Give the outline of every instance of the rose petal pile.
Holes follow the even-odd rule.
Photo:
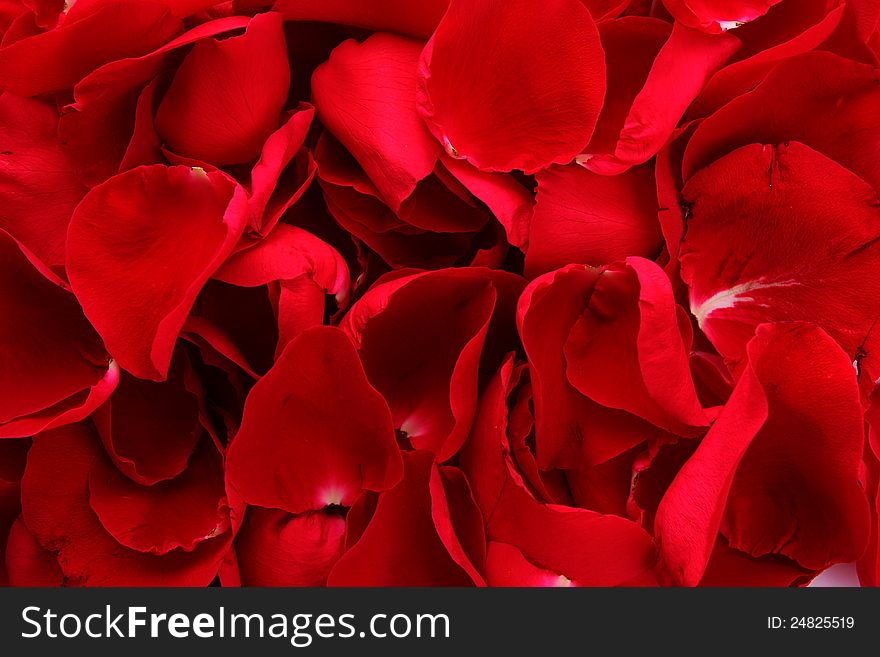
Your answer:
[[[854,564],[862,585],[880,585],[880,7],[874,0],[8,0],[0,3],[0,585],[285,586],[803,586],[834,564]]]

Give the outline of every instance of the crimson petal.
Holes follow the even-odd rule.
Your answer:
[[[134,169],[118,175],[90,191],[74,212],[68,236],[68,272],[72,287],[84,310],[122,367],[140,378],[162,380],[166,376],[176,338],[201,287],[234,248],[247,222],[246,193],[223,173],[158,165]]]
[[[247,399],[241,427],[228,451],[227,472],[230,482],[248,503],[299,513],[329,505],[352,505],[364,489],[378,491],[388,489],[400,479],[402,465],[387,404],[367,380],[352,343],[344,333],[335,328],[317,327],[304,332],[287,347],[271,370],[255,385]]]

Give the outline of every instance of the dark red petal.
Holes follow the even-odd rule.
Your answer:
[[[16,587],[58,587],[63,583],[64,576],[55,558],[37,542],[20,518],[15,520],[10,530],[6,545],[5,564],[9,580],[8,585]]]
[[[360,43],[350,39],[333,50],[328,61],[317,68],[312,76],[312,95],[319,119],[355,158],[391,209],[398,212],[404,200],[412,194],[417,183],[433,171],[440,149],[416,112],[416,89],[418,62],[422,46],[421,42],[385,34],[377,34]]]
[[[794,560],[805,569],[819,571],[834,563],[853,562],[864,552],[869,528],[867,499],[858,479],[864,441],[864,428],[858,388],[850,359],[825,332],[806,324],[761,325],[748,347],[749,359],[765,391],[769,408],[767,422],[752,442],[739,465],[731,488],[721,532],[732,547],[757,557],[775,553]]]
[[[243,525],[236,538],[236,551],[243,586],[262,586],[319,587],[325,585],[330,570],[342,555],[345,520],[339,515],[331,515],[321,511],[292,515],[278,509],[266,509],[252,506],[248,508]]]
[[[443,537],[449,538],[449,527],[445,523],[438,528],[434,515],[442,511],[437,509],[429,485],[432,473],[436,472],[432,453],[422,450],[404,453],[404,478],[397,486],[381,495],[375,512],[362,536],[342,557],[332,570],[328,580],[329,586],[466,586],[475,584],[474,578],[451,556]]]
[[[229,516],[227,507],[221,458],[214,445],[209,439],[203,439],[200,447],[192,456],[187,468],[176,478],[147,486],[136,483],[124,475],[108,459],[96,459],[89,475],[89,503],[105,529],[121,544],[141,552],[163,555],[177,548],[190,551],[201,542],[224,533],[229,526]]]
[[[617,176],[601,176],[576,165],[552,167],[537,174],[537,201],[532,219],[525,265],[526,276],[533,277],[572,263],[602,265],[633,255],[652,257],[658,253],[661,239],[652,167],[638,167]]]
[[[100,339],[83,315],[73,296],[61,287],[61,281],[49,281],[33,265],[8,234],[0,230],[0,343],[0,392],[0,437],[29,436],[42,430],[84,418],[110,395],[118,380],[119,367],[107,356]]]
[[[718,538],[704,575],[700,581],[699,586],[706,587],[787,587],[801,584],[812,576],[811,572],[798,567],[794,562],[784,558],[773,556],[756,559],[727,545],[722,538]]]
[[[603,269],[589,298],[587,307],[574,324],[564,346],[568,380],[578,391],[603,406],[627,411],[677,435],[692,436],[700,434],[708,424],[696,395],[685,346],[680,333],[677,310],[668,276],[655,264],[641,258],[627,258],[625,265],[611,265]]]
[[[277,0],[272,9],[281,13],[285,20],[308,21],[318,21],[348,25],[381,32],[392,32],[423,39],[427,39],[432,33],[446,10],[449,0],[422,0],[415,2],[408,0],[375,0],[367,5],[360,0]]]
[[[739,24],[748,22],[766,14],[770,7],[783,0],[662,0],[665,6],[676,20],[687,26],[697,28],[710,33],[716,33],[737,28]]]
[[[336,328],[318,327],[306,331],[290,344],[270,371],[253,388],[246,403],[241,427],[228,451],[227,472],[230,482],[248,503],[299,513],[329,505],[351,505],[364,490],[384,491],[399,481],[402,467],[389,410],[384,400],[368,383],[351,340]]]
[[[880,90],[877,85],[877,74],[873,67],[847,60],[827,52],[814,52],[780,63],[754,91],[737,98],[701,123],[688,143],[683,164],[685,180],[727,153],[751,143],[783,143],[787,141],[799,141],[835,160],[862,178],[876,189],[880,189],[880,163],[875,155],[880,146],[880,124],[875,120],[880,112]]]
[[[669,38],[660,50],[641,90],[635,98],[623,124],[615,146],[609,154],[589,153],[579,158],[588,169],[608,175],[618,173],[634,165],[644,163],[656,154],[669,138],[690,104],[698,95],[711,75],[725,64],[740,46],[740,41],[731,35],[709,36],[676,23]]]
[[[545,470],[558,468],[577,469],[601,463],[627,450],[649,437],[652,428],[643,421],[623,411],[603,407],[578,392],[568,379],[563,347],[575,323],[584,311],[599,277],[599,269],[578,265],[572,265],[534,279],[520,297],[517,313],[519,332],[529,360],[534,396],[536,430],[536,456],[538,467]]]
[[[138,101],[145,86],[177,61],[175,50],[221,33],[243,28],[248,22],[247,17],[236,16],[210,21],[196,27],[157,49],[141,57],[112,61],[92,72],[76,85],[74,92],[75,102],[65,108],[59,126],[59,136],[70,161],[82,181],[91,186],[97,185],[117,173],[131,143],[136,125]],[[151,110],[149,124],[154,123]]]
[[[244,35],[223,40],[206,39],[196,44],[181,64],[156,114],[155,124],[158,133],[175,153],[218,165],[248,162],[258,156],[268,136],[278,128],[281,111],[287,99],[290,77],[281,17],[275,12],[256,15],[250,22]]]
[[[106,3],[90,14],[77,20],[67,20],[56,28],[16,42],[0,49],[0,87],[21,96],[33,96],[47,92],[71,88],[91,71],[108,62],[142,55],[170,41],[182,31],[181,21],[171,15],[164,6],[151,2],[139,3],[121,0]],[[123,24],[126,29],[118,29]]]
[[[865,446],[864,457],[866,487],[872,516],[871,529],[868,547],[858,563],[858,572],[860,581],[863,586],[880,586],[880,432],[880,394],[875,390],[865,415],[868,426],[868,439]]]
[[[454,0],[424,51],[420,67],[419,107],[431,130],[450,155],[465,158],[480,169],[498,171],[523,170],[530,174],[551,164],[568,164],[589,142],[600,111],[605,91],[605,64],[599,36],[589,12],[579,0],[546,0],[538,12],[530,0]]]
[[[121,366],[140,378],[158,380],[165,379],[174,343],[199,290],[232,250],[246,225],[247,211],[244,191],[221,172],[157,165],[124,172],[90,191],[74,212],[68,236],[68,272],[74,292],[111,353],[119,360]]]
[[[38,101],[20,98],[10,93],[5,93],[0,96],[0,202],[3,206],[0,228],[7,231],[34,253],[47,265],[60,269],[65,261],[65,247],[67,228],[73,210],[87,190],[78,182],[57,141],[58,113],[54,107]]]
[[[472,495],[471,489],[467,479],[463,472],[454,466],[444,466],[432,469],[429,482],[431,498],[431,513],[438,535],[452,558],[470,577],[478,585],[486,585],[480,572],[484,569],[486,554],[486,542],[483,518]]]
[[[497,304],[496,324],[513,313],[506,308],[521,290],[522,280],[515,275],[478,268],[461,268],[408,276],[375,286],[350,309],[341,326],[354,338],[370,382],[387,398],[393,414],[395,426],[406,434],[416,448],[433,450],[441,461],[448,459],[460,448],[468,433],[476,404],[478,373],[484,343],[503,347],[504,340],[486,340]]]
[[[37,437],[28,455],[28,462],[22,482],[22,506],[24,523],[41,545],[55,555],[64,574],[66,584],[100,586],[206,586],[214,578],[231,541],[231,532],[199,543],[191,553],[178,549],[161,556],[134,551],[119,544],[103,527],[89,505],[89,473],[96,459],[105,459],[100,442],[86,425],[78,424],[44,433]]]
[[[688,230],[681,249],[681,276],[689,286],[690,308],[704,332],[725,359],[740,360],[757,324],[766,321],[805,320],[823,327],[853,359],[880,315],[880,294],[874,274],[880,262],[877,192],[854,174],[803,144],[793,142],[787,146],[765,146],[755,144],[738,149],[695,175],[682,192],[691,208]]]
[[[127,374],[123,374],[119,385],[110,400],[95,411],[92,418],[98,434],[116,467],[135,482],[146,486],[175,477],[184,470],[202,432],[199,422],[198,399],[176,379],[159,383],[137,379]]]
[[[164,158],[162,152],[162,142],[155,129],[154,118],[159,93],[158,91],[162,77],[158,76],[151,81],[139,94],[135,111],[134,126],[131,137],[117,171],[121,172],[141,166],[164,163]]]

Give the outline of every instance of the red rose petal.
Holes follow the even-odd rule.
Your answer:
[[[797,2],[784,2],[775,6],[760,20],[749,23],[735,31],[736,37],[744,43],[735,57],[736,61],[726,66],[713,75],[689,110],[689,117],[705,116],[738,96],[746,93],[756,86],[778,63],[816,48],[832,35],[840,23],[846,4],[838,0],[801,0]]]
[[[639,167],[617,176],[600,176],[575,164],[563,167],[552,167],[537,174],[537,199],[532,219],[525,265],[526,276],[533,277],[572,263],[602,265],[633,255],[652,257],[658,253],[661,239],[653,172],[650,167]]]
[[[835,562],[852,561],[863,552],[868,536],[868,504],[857,478],[863,438],[859,396],[852,367],[845,354],[824,332],[809,324],[762,324],[748,347],[749,360],[730,399],[718,420],[673,481],[658,509],[655,526],[666,573],[678,584],[695,585],[703,576],[720,529],[732,547],[758,558],[771,553],[790,558],[807,570],[820,570]]]
[[[435,469],[431,452],[419,450],[404,454],[404,478],[397,486],[381,495],[375,512],[362,536],[342,557],[332,570],[328,580],[329,586],[467,586],[475,584],[472,567],[466,570],[449,553],[447,543],[450,539],[448,525],[437,526],[434,514],[443,512],[435,507],[436,499],[430,491],[429,482]]]
[[[68,273],[74,291],[85,312],[123,368],[143,379],[164,380],[175,340],[202,285],[233,249],[246,225],[247,213],[244,191],[222,173],[158,165],[130,170],[93,189],[75,210],[68,236]]]
[[[525,560],[539,568],[587,586],[640,585],[656,583],[652,570],[654,558],[652,541],[647,533],[633,522],[614,516],[606,516],[590,511],[540,503],[528,493],[513,468],[506,439],[507,413],[506,398],[510,381],[511,363],[507,361],[493,379],[482,399],[472,434],[462,453],[462,468],[474,484],[474,496],[486,519],[488,540],[515,546]]]
[[[0,49],[0,88],[21,96],[33,96],[47,92],[71,88],[91,71],[108,62],[143,55],[173,39],[182,31],[181,21],[160,4],[150,2],[140,3],[120,0],[106,3],[88,15],[74,20],[66,20],[56,28],[16,42]],[[126,29],[120,30],[118,25],[125,25]]]
[[[826,333],[808,324],[761,326],[747,348],[751,364],[767,395],[769,418],[746,452],[734,477],[721,530],[731,546],[757,557],[770,553],[786,556],[808,570],[821,570],[834,563],[852,562],[863,553],[869,532],[868,504],[858,476],[864,441],[864,428],[858,389],[850,360]]]
[[[264,235],[271,231],[286,209],[294,203],[305,190],[305,186],[312,180],[314,171],[302,183],[300,189],[284,198],[274,195],[278,189],[280,180],[285,169],[299,151],[305,141],[314,116],[314,108],[306,103],[301,103],[278,130],[269,136],[263,145],[260,158],[251,171],[251,196],[249,201],[251,209],[251,223],[255,230]]]
[[[10,93],[0,94],[0,201],[3,207],[0,228],[7,231],[34,253],[47,265],[60,270],[65,262],[65,247],[67,228],[72,212],[87,190],[77,180],[57,142],[58,113],[54,107],[37,101],[20,98]]]
[[[123,59],[109,62],[88,75],[74,87],[75,102],[66,107],[59,124],[59,136],[70,161],[82,181],[91,186],[99,184],[118,172],[132,140],[136,122],[131,121],[137,112],[138,101],[144,87],[176,61],[175,50],[222,33],[243,28],[248,22],[247,17],[229,17],[208,22],[198,26],[142,57]],[[150,111],[150,124],[154,123]]]
[[[653,431],[647,423],[627,413],[602,406],[577,391],[566,376],[566,364],[563,347],[575,323],[584,311],[599,277],[599,270],[579,265],[572,265],[536,278],[521,295],[517,315],[517,321],[521,338],[529,359],[535,405],[536,456],[538,467],[544,469],[563,468],[576,469],[602,463],[645,440]]]
[[[715,545],[727,498],[736,468],[746,450],[763,425],[768,415],[768,404],[760,383],[749,365],[743,372],[733,393],[719,416],[690,459],[686,461],[665,493],[657,510],[654,525],[664,572],[674,583],[695,586],[702,578]]]
[[[99,441],[87,426],[79,424],[44,433],[37,437],[28,455],[28,462],[22,482],[22,506],[24,523],[42,546],[56,556],[67,585],[113,586],[206,586],[214,578],[231,541],[231,532],[199,543],[191,553],[178,549],[161,556],[134,551],[119,545],[103,527],[89,505],[89,473],[96,459],[105,458]]]
[[[677,311],[669,279],[657,265],[641,258],[627,258],[625,265],[610,265],[601,271],[585,310],[574,324],[564,346],[568,380],[578,391],[603,406],[627,411],[677,435],[694,436],[702,432],[708,424],[696,395],[685,346],[680,334]]]
[[[853,359],[880,315],[874,272],[880,263],[877,192],[854,174],[801,143],[793,142],[788,146],[765,146],[755,144],[738,149],[695,175],[682,192],[692,209],[681,251],[681,276],[689,286],[690,308],[704,333],[726,359],[739,361],[756,325],[765,321],[806,320],[823,327]]]
[[[355,158],[391,209],[398,212],[403,201],[413,193],[417,183],[433,171],[441,149],[421,120],[416,109],[416,84],[421,43],[393,35],[377,34],[360,43],[350,40],[335,48],[326,62],[318,67],[312,77],[312,95],[319,119]],[[351,111],[352,105],[357,108],[356,114]]]
[[[229,516],[226,501],[222,463],[220,455],[211,441],[206,439],[191,457],[188,467],[176,478],[147,486],[136,483],[124,475],[107,459],[96,459],[89,473],[89,504],[106,530],[122,545],[141,552],[163,555],[177,548],[190,552],[200,542],[224,533],[229,528]]]
[[[687,109],[703,88],[710,76],[725,64],[740,46],[740,41],[731,35],[709,36],[676,23],[669,38],[659,51],[643,86],[634,99],[623,123],[615,145],[609,154],[589,152],[579,158],[586,167],[596,172],[608,175],[619,173],[634,165],[644,163],[656,154],[667,141]]]
[[[753,143],[782,143],[788,141],[798,141],[842,164],[880,191],[880,163],[875,155],[880,145],[880,124],[875,120],[880,112],[880,91],[877,87],[877,74],[873,67],[847,60],[827,52],[813,52],[782,63],[753,91],[737,98],[701,123],[688,143],[682,166],[686,180],[714,161],[740,147]]]
[[[343,553],[345,521],[341,516],[328,514],[322,511],[310,512],[299,515],[291,515],[278,509],[265,509],[253,506],[248,508],[243,525],[236,538],[236,550],[243,586],[262,586],[319,587],[325,585],[330,571]]]
[[[115,467],[136,483],[150,485],[178,476],[184,469],[203,431],[199,423],[198,399],[177,380],[170,380],[160,383],[138,379],[123,373],[119,385],[110,400],[95,411],[92,419],[98,433]]]
[[[568,164],[589,142],[600,111],[605,90],[605,64],[598,33],[589,12],[579,0],[546,0],[538,10],[530,0],[453,0],[422,55],[420,70],[419,108],[430,129],[450,155],[465,158],[480,169],[498,171],[523,170],[530,174],[551,164]]]
[[[45,429],[82,419],[109,396],[118,381],[119,368],[106,354],[100,339],[83,315],[74,297],[60,286],[60,281],[48,281],[31,263],[12,238],[0,229],[0,297],[2,304],[0,327],[1,360],[4,364],[0,378],[0,437],[28,436]]]
[[[322,327],[308,330],[290,344],[270,371],[254,387],[246,403],[242,425],[228,452],[227,471],[230,482],[248,503],[299,513],[329,505],[351,505],[364,489],[378,491],[391,488],[401,477],[401,462],[387,405],[368,382],[349,338],[336,328]]]
[[[522,279],[512,274],[479,268],[461,268],[408,276],[375,286],[350,309],[340,326],[355,339],[369,380],[388,400],[396,427],[406,434],[415,448],[434,450],[441,462],[452,456],[466,439],[476,404],[478,371],[484,343],[504,350],[505,340],[487,338],[493,316],[497,324],[503,322],[522,286]]]
[[[281,16],[272,12],[255,16],[249,23],[244,35],[223,40],[206,39],[197,43],[183,61],[157,111],[155,122],[157,131],[175,153],[218,165],[247,162],[257,157],[266,139],[278,127],[280,114],[288,95],[290,76]]]

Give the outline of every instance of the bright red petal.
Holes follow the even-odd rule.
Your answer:
[[[600,112],[605,90],[605,66],[599,36],[590,13],[579,0],[547,0],[538,8],[529,0],[454,0],[422,54],[419,107],[431,130],[450,155],[465,158],[480,169],[499,171],[518,169],[531,173],[554,163],[566,164],[588,144]]]

